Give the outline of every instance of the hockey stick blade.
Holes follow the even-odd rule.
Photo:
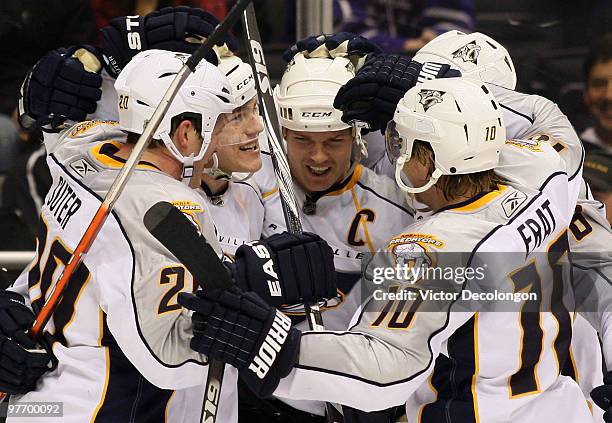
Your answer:
[[[145,214],[143,221],[148,231],[187,268],[201,288],[217,288],[229,290],[233,287],[232,281],[225,267],[212,247],[198,231],[194,224],[179,210],[170,203],[162,201],[152,206]]]

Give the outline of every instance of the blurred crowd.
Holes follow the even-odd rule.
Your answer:
[[[385,51],[411,54],[440,33],[453,29],[484,32],[505,44],[514,59],[519,79],[518,90],[544,95],[557,103],[573,122],[584,143],[586,151],[584,173],[596,198],[607,204],[608,220],[612,221],[612,174],[612,36],[609,32],[612,2],[599,0],[582,1],[580,7],[568,2],[539,1],[429,0],[334,0],[334,29],[362,34],[379,44]],[[45,155],[40,143],[41,133],[21,131],[17,119],[17,108],[20,86],[28,71],[44,53],[62,46],[99,43],[99,29],[116,16],[145,14],[163,7],[182,4],[204,8],[220,18],[224,17],[232,4],[232,0],[50,0],[43,2],[32,0],[4,0],[0,5],[0,186],[2,190],[0,198],[0,250],[34,250],[36,223],[41,202],[50,183],[50,177],[44,161]],[[295,0],[255,0],[267,55],[277,55],[295,41]],[[273,68],[274,60],[270,60],[272,77],[278,76],[280,69]]]

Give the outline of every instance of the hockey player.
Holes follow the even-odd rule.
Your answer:
[[[304,230],[321,235],[334,248],[336,269],[339,274],[339,288],[342,297],[348,293],[359,276],[363,254],[377,250],[391,234],[394,226],[398,224],[406,225],[412,221],[412,213],[404,197],[390,179],[376,174],[360,164],[361,158],[367,154],[366,146],[349,125],[341,121],[341,112],[333,107],[333,100],[339,88],[354,76],[354,67],[349,57],[307,57],[299,52],[289,63],[279,84],[274,91],[284,138],[287,145],[287,158],[295,185],[298,204],[302,211],[302,223]],[[261,189],[273,186],[262,193],[265,208],[263,235],[268,236],[286,230],[278,190],[275,186],[271,166],[267,160],[265,169],[254,176]],[[325,319],[326,327],[344,329],[351,317],[347,316],[344,322]]]
[[[403,58],[381,57],[363,68],[364,72],[348,84],[338,98],[339,102],[365,104],[364,99],[377,104],[393,102],[402,92],[401,85],[406,90],[416,82],[433,78],[430,72],[417,72],[419,63],[432,63],[426,68],[431,68],[436,63],[450,66],[461,71],[465,77],[476,78],[490,83],[488,87],[499,101],[503,112],[509,138],[530,139],[534,142],[550,142],[568,165],[570,177],[577,179],[582,165],[583,147],[576,136],[561,136],[557,133],[570,125],[556,105],[543,97],[515,92],[516,77],[511,58],[503,46],[484,34],[466,34],[456,31],[450,31],[433,40],[420,50],[410,64]],[[601,206],[589,196],[587,186],[582,184],[575,218],[571,226],[570,249],[578,253],[573,255],[574,273],[578,280],[583,282],[579,287],[582,294],[597,290],[600,303],[596,305],[592,303],[574,318],[575,334],[572,344],[572,353],[563,373],[576,378],[584,392],[587,401],[591,401],[589,394],[594,387],[602,383],[601,370],[601,354],[595,329],[599,330],[603,338],[604,356],[609,356],[608,346],[612,344],[605,341],[610,331],[609,315],[611,301],[607,290],[601,287],[603,280],[612,278],[611,262],[607,245],[612,245],[612,232],[607,225],[602,225]],[[392,116],[385,107],[353,108],[344,119],[360,119],[384,125]],[[507,176],[512,176],[516,165],[509,160],[505,170],[497,169]],[[393,174],[395,169],[383,164],[376,166],[377,170],[386,174]],[[388,78],[388,75],[398,71],[403,72],[404,78]],[[596,408],[592,411],[601,422],[601,411]],[[406,67],[415,69],[410,76],[410,72],[405,72]],[[593,326],[586,325],[585,316]],[[378,74],[374,69],[382,70]]]
[[[370,299],[350,332],[298,333],[281,313],[269,307],[251,293],[237,295],[226,292],[198,291],[196,295],[182,293],[178,302],[196,311],[193,319],[206,327],[203,333],[195,336],[192,347],[234,364],[236,346],[253,345],[240,353],[248,364],[239,368],[242,378],[259,394],[333,401],[370,410],[401,404],[426,382],[443,344],[449,349],[459,347],[462,362],[455,363],[455,371],[471,369],[467,382],[458,373],[449,381],[458,395],[453,399],[440,398],[436,401],[453,421],[589,421],[591,417],[579,388],[572,379],[560,376],[558,363],[563,361],[572,331],[567,310],[555,308],[540,314],[535,327],[520,313],[475,312],[466,308],[455,309],[461,301],[433,303],[404,299],[390,302],[398,307],[394,313]],[[387,268],[398,259],[419,258],[442,266],[483,252],[508,251],[479,288],[483,289],[510,283],[515,272],[536,267],[540,274],[551,275],[548,266],[563,266],[560,260],[567,248],[566,230],[575,201],[564,163],[550,146],[542,143],[538,152],[515,145],[517,163],[539,163],[536,169],[530,167],[529,180],[524,181],[526,192],[511,186],[500,185],[502,179],[494,173],[505,138],[499,105],[484,85],[478,85],[466,79],[432,80],[410,90],[399,105],[392,126],[387,131],[391,156],[404,164],[401,186],[437,212],[432,217],[407,228],[388,244],[392,257],[380,256],[369,263],[365,282],[371,282],[377,268]],[[259,328],[253,334],[232,330],[236,312],[247,326]],[[527,221],[539,222],[539,236],[524,232]],[[523,341],[540,337],[537,350],[521,346]],[[229,335],[222,343],[210,336],[220,329]],[[409,415],[418,414],[421,401],[408,405]],[[443,251],[466,252],[467,256],[445,255]]]

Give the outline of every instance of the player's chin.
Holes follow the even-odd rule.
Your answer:
[[[313,192],[326,191],[335,183],[339,176],[334,171],[334,167],[328,167],[324,169],[324,167],[317,167],[313,169],[310,165],[303,168],[303,176],[304,186],[307,191]]]

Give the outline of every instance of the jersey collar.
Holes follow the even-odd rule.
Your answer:
[[[445,211],[451,210],[454,212],[458,212],[462,213],[475,211],[482,208],[504,193],[508,186],[504,185],[498,185],[498,189],[487,192],[482,192],[462,202],[446,206],[441,208],[435,212],[436,214]]]

